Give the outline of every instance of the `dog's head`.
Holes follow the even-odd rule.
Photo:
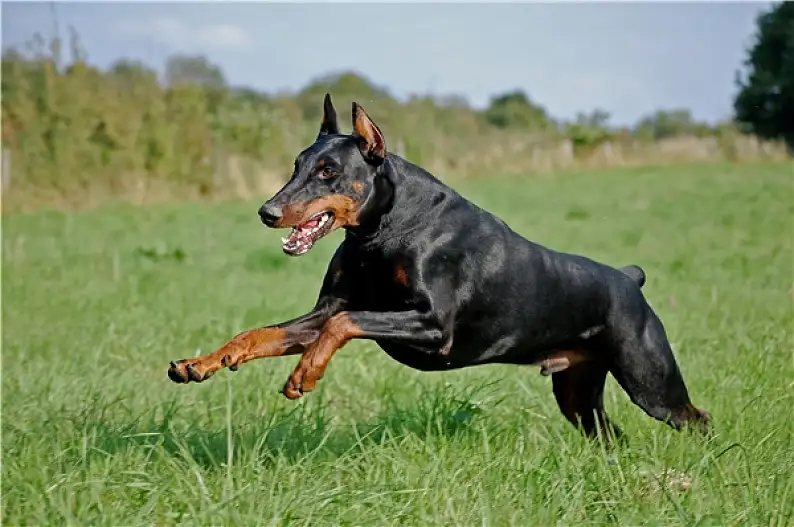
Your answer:
[[[260,207],[259,214],[263,223],[269,227],[278,228],[293,228],[289,236],[283,239],[283,249],[286,254],[296,256],[307,253],[319,239],[339,228],[355,227],[359,225],[362,208],[371,198],[375,190],[375,180],[386,156],[386,144],[382,133],[361,106],[354,102],[352,106],[353,134],[344,136],[340,133],[335,110],[330,95],[326,94],[323,107],[323,116],[318,135],[314,143],[298,155],[291,178],[274,196]]]

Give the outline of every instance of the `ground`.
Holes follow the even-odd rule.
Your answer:
[[[198,385],[175,385],[165,377],[169,360],[209,351],[243,329],[282,321],[310,309],[340,232],[320,242],[310,254],[294,259],[281,254],[279,232],[264,229],[255,214],[259,203],[181,204],[143,208],[115,204],[83,213],[44,212],[3,216],[2,521],[8,525],[32,524],[359,525],[475,525],[621,524],[790,525],[794,522],[794,362],[792,358],[792,222],[794,169],[780,165],[714,166],[630,169],[545,176],[512,176],[469,181],[456,185],[468,198],[500,215],[519,232],[553,248],[581,253],[614,265],[640,264],[649,276],[644,292],[665,323],[693,400],[714,415],[715,435],[710,441],[674,432],[640,412],[610,378],[606,394],[606,408],[627,434],[629,444],[611,453],[584,440],[557,412],[549,380],[530,367],[488,366],[448,373],[420,373],[395,363],[371,343],[354,341],[335,356],[318,390],[293,403],[278,393],[298,358],[259,360]]]

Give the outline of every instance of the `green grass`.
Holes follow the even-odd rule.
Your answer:
[[[789,166],[726,166],[644,169],[471,181],[458,185],[463,194],[506,219],[520,233],[553,248],[578,252],[614,265],[641,264],[649,275],[645,293],[665,323],[694,401],[713,413],[716,435],[709,440],[674,432],[640,412],[610,378],[606,395],[607,410],[628,434],[628,444],[612,453],[584,440],[558,413],[548,380],[529,367],[487,366],[446,373],[420,373],[395,363],[372,343],[356,340],[335,356],[317,390],[295,403],[277,393],[297,361],[296,357],[258,361],[199,385],[174,385],[165,377],[169,360],[212,350],[242,329],[279,322],[305,312],[313,304],[328,260],[342,233],[321,242],[310,254],[294,260],[281,254],[278,239],[284,233],[263,229],[256,216],[257,203],[182,204],[144,208],[118,205],[81,213],[47,212],[3,217],[2,517],[4,525],[81,524],[125,525],[186,523],[196,525],[489,525],[608,524],[792,525],[794,518],[794,364],[792,356],[792,221],[794,172]],[[687,490],[664,484],[667,469],[692,483]]]

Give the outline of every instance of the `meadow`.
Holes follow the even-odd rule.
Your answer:
[[[169,360],[210,351],[243,329],[275,323],[306,312],[314,302],[326,265],[342,234],[337,232],[300,259],[283,256],[278,239],[284,233],[263,228],[255,214],[260,202],[182,203],[140,207],[118,203],[80,212],[50,210],[2,215],[2,521],[4,525],[568,525],[578,524],[675,525],[794,525],[794,362],[792,340],[794,168],[779,164],[715,165],[633,168],[466,180],[453,185],[469,198],[500,216],[521,234],[552,248],[580,253],[613,265],[640,264],[649,276],[644,292],[664,322],[695,404],[712,412],[715,430],[711,439],[675,432],[643,414],[609,378],[606,394],[606,409],[627,434],[628,443],[612,451],[587,441],[563,419],[554,401],[549,380],[530,367],[486,366],[445,373],[421,373],[399,365],[368,341],[354,341],[336,355],[318,389],[295,403],[278,393],[298,359],[294,357],[256,361],[199,385],[174,385],[165,377]]]

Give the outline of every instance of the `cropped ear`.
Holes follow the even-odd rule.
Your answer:
[[[384,137],[381,131],[365,112],[364,108],[355,102],[353,102],[352,107],[353,135],[360,139],[360,146],[362,153],[367,159],[376,163],[382,162],[386,154],[386,146]]]
[[[336,112],[333,106],[331,99],[330,94],[326,93],[323,104],[323,116],[318,136],[318,140],[322,136],[340,134],[339,129]]]

